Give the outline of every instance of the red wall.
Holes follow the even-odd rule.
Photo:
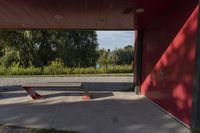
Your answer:
[[[190,116],[192,105],[192,87],[194,68],[195,49],[196,43],[197,26],[198,16],[198,12],[197,1],[193,0],[183,0],[178,3],[174,5],[163,14],[152,22],[152,23],[146,26],[144,30],[143,58],[142,67],[142,83],[141,90],[142,94],[146,96],[167,111],[182,121],[189,125],[190,125]]]

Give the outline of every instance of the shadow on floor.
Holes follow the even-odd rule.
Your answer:
[[[64,93],[50,94],[48,95],[46,99],[54,97],[67,96],[75,96],[79,97],[84,95],[84,93],[82,92],[64,92]],[[114,96],[112,92],[92,92],[88,94],[91,96],[91,100],[92,99],[104,98]]]
[[[134,87],[134,84],[129,82],[125,82],[121,83],[117,82],[82,82],[82,84],[80,88],[74,88],[69,86],[65,88],[35,88],[36,91],[47,91],[43,94],[49,96],[47,97],[65,96],[75,96],[75,95],[79,96],[83,94],[82,92],[78,94],[79,93],[69,92],[72,91],[83,91],[86,89],[89,91],[93,91],[102,92],[101,94],[96,95],[94,93],[94,97],[105,97],[110,96],[113,94],[103,93],[104,90],[105,91],[111,91],[109,92],[116,91],[114,92],[121,91],[132,91]],[[23,97],[27,96],[27,94],[21,86],[17,85],[18,86],[0,86],[0,99],[5,99],[12,98]],[[53,91],[61,91],[60,93],[50,94],[48,93]],[[53,82],[58,84],[61,82]],[[36,82],[35,84],[37,84]]]
[[[0,99],[4,99],[13,98],[23,97],[27,96],[27,94],[23,88],[21,86],[17,85],[15,86],[0,86]]]
[[[53,99],[38,101],[27,102],[19,103],[13,103],[2,105],[0,103],[0,124],[21,126],[25,127],[40,128],[53,128],[63,130],[70,130],[77,131],[83,133],[187,133],[188,129],[183,126],[179,123],[170,117],[165,113],[161,111],[144,98],[136,96],[132,93],[120,93],[110,99],[105,99],[90,101],[91,102],[75,101],[78,99],[71,100],[66,98],[61,100],[51,98]]]

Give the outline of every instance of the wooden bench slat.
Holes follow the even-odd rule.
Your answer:
[[[31,83],[23,84],[22,87],[26,87],[29,88],[27,87],[34,88],[79,88],[83,85],[82,84],[77,82],[78,83],[72,82],[74,83],[69,82],[71,83],[61,82],[49,82],[45,83]]]

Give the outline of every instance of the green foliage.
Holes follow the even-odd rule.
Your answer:
[[[9,73],[8,74],[8,69],[4,68],[6,67],[0,66],[0,75],[8,75]]]
[[[20,64],[13,64],[11,68],[8,70],[10,72],[4,74],[7,75],[39,75],[43,74],[41,70],[41,68],[36,68],[33,66],[31,66],[27,68],[23,68],[20,66],[18,65]]]
[[[131,64],[133,63],[134,55],[133,47],[131,46],[127,46],[122,49],[117,49],[112,52],[112,57],[114,64],[118,65],[122,65]]]
[[[132,66],[131,66],[133,59],[133,46],[127,46],[122,49],[117,49],[113,51],[102,49],[104,50],[97,50],[98,46],[97,35],[95,31],[72,31],[40,30],[10,30],[8,31],[0,31],[0,75],[48,75],[71,74],[93,74],[116,73],[133,73]],[[96,69],[96,63],[99,62],[100,68]]]
[[[6,53],[0,60],[0,64],[4,67],[10,67],[13,63],[18,62],[19,58],[18,59],[18,55],[16,51],[11,50],[11,51],[6,52]]]
[[[64,64],[59,60],[55,60],[57,61],[53,61],[49,66],[44,67],[44,69],[43,69],[40,67],[35,67],[31,65],[31,66],[26,68],[22,68],[19,64],[14,64],[9,68],[7,68],[0,66],[0,75],[56,75],[63,74],[61,75],[76,74],[104,74],[121,73],[133,73],[133,70],[131,65],[122,65],[124,66],[116,65],[110,65],[106,67],[101,67],[97,69],[93,67],[83,68],[72,68],[64,67]]]
[[[193,128],[192,133],[200,133],[200,129],[194,129]]]
[[[89,67],[91,68],[76,68],[72,69],[72,73],[70,74],[96,74],[97,72],[95,68]]]
[[[14,132],[12,133],[16,132],[19,133],[23,132],[24,133],[24,132],[29,133],[77,133],[79,132],[71,131],[62,130],[58,130],[51,128],[53,129],[43,129],[29,128],[22,127],[16,126],[8,126],[0,125],[0,131],[2,131],[6,133],[7,132],[9,133]]]
[[[121,65],[118,65],[109,67],[108,66],[107,73],[132,73],[133,72],[133,68],[132,65],[127,65],[119,66]]]
[[[48,66],[44,67],[44,74],[54,75],[57,74],[63,74],[64,72],[64,64],[61,60],[57,59],[55,61],[51,61],[53,62],[49,65],[51,66]]]
[[[11,69],[14,74],[21,73],[27,73],[24,71],[28,71],[30,67],[34,72],[32,73],[39,73],[38,69],[35,70],[31,65],[35,67],[41,67],[44,74],[81,73],[106,73],[108,70],[110,65],[128,65],[132,64],[133,60],[133,46],[127,46],[122,49],[117,49],[113,51],[103,49],[98,51],[97,48],[98,48],[97,35],[95,31],[72,31],[40,30],[10,30],[8,31],[0,31],[0,65],[1,65],[7,68],[11,66],[13,63],[17,63],[19,67],[15,67]],[[106,67],[96,71],[93,67],[97,66],[96,65],[98,59],[98,64],[102,67]],[[22,71],[21,68],[28,68]],[[59,59],[60,62],[54,60]],[[75,69],[67,69],[69,68],[77,68]],[[19,70],[20,72],[15,71]],[[62,62],[61,64],[58,63]]]
[[[76,132],[70,131],[66,131],[51,129],[31,129],[29,133],[78,133]]]
[[[107,66],[112,64],[115,65],[129,65],[133,64],[134,54],[133,47],[129,45],[127,46],[122,49],[116,49],[113,51],[108,50],[108,51],[104,49],[99,50],[99,54],[100,56],[98,60],[98,63],[101,65],[99,66],[103,66],[107,67]]]
[[[70,33],[69,31],[68,37],[69,41],[68,42],[67,48],[69,52],[64,52],[64,55],[66,60],[62,62],[64,62],[66,66],[71,67],[94,67],[98,58],[97,47],[98,47],[97,38],[96,32],[92,31],[71,31]]]
[[[99,55],[101,55],[98,60],[97,62],[101,65],[99,66],[109,67],[107,66],[113,64],[113,62],[110,55],[110,50],[108,50],[102,49],[104,50],[99,50]]]
[[[15,62],[20,64],[18,65],[24,68],[28,67],[32,64],[36,67],[42,67],[46,66],[57,58],[61,59],[65,66],[72,67],[91,67],[95,66],[98,57],[97,50],[98,45],[97,40],[97,36],[95,31],[70,31],[36,30],[11,30],[9,31],[0,31],[0,58],[3,54],[4,57],[3,60],[6,67],[10,65]],[[11,60],[10,54],[2,53],[6,48],[10,48],[8,50],[14,51],[18,53],[18,60]],[[10,53],[10,51],[7,52]]]

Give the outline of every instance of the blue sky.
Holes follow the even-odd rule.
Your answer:
[[[133,45],[134,39],[134,31],[97,31],[97,36],[100,50],[102,48],[104,48],[114,50],[116,48],[123,48],[125,46],[129,45]]]

